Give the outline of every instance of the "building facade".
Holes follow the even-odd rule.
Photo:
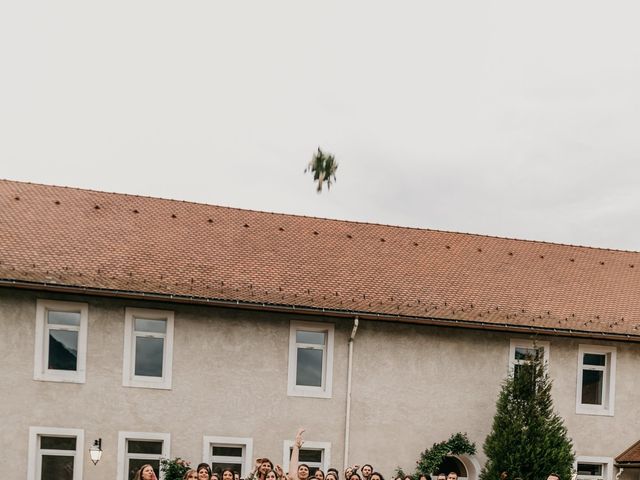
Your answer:
[[[28,479],[127,479],[137,466],[175,456],[220,467],[229,465],[245,476],[256,457],[268,457],[286,468],[294,434],[299,425],[307,429],[303,457],[310,466],[322,468],[368,463],[389,477],[398,465],[412,472],[421,450],[464,431],[478,447],[478,455],[456,459],[460,475],[475,480],[484,461],[481,445],[491,426],[501,382],[535,348],[542,349],[552,378],[555,407],[565,421],[576,452],[579,479],[637,479],[637,466],[621,454],[637,441],[636,419],[640,417],[636,376],[640,359],[637,311],[628,292],[635,290],[635,253],[277,215],[6,181],[0,183],[1,206],[0,231],[0,343],[5,354],[0,412],[4,420],[0,450],[10,471]],[[89,447],[100,438],[103,454],[96,466],[89,460]],[[199,226],[166,226],[186,218]],[[357,238],[365,238],[358,247],[339,248]],[[327,261],[323,260],[336,245],[339,250]],[[208,236],[200,228],[219,227]]]

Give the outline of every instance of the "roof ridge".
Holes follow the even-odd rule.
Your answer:
[[[640,253],[639,251],[582,245],[511,237],[468,232],[456,231],[379,223],[308,215],[278,212],[214,204],[195,201],[147,195],[134,194],[60,185],[15,180],[0,178],[0,182],[16,183],[28,185],[49,187],[75,191],[124,196],[134,198],[139,198],[211,207],[255,213],[326,221],[357,225],[364,225],[384,227],[395,229],[410,230],[422,232],[429,232],[494,239],[505,240],[516,242],[523,242],[542,245],[568,247],[601,251],[625,253]]]

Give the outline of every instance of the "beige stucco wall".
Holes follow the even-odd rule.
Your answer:
[[[166,432],[171,434],[171,456],[180,456],[200,463],[203,435],[253,437],[255,456],[267,456],[281,463],[283,439],[291,439],[297,426],[305,425],[307,440],[331,442],[331,465],[342,469],[348,339],[352,325],[350,320],[332,320],[336,324],[332,399],[287,397],[289,322],[293,320],[320,320],[302,316],[206,307],[0,289],[0,347],[3,351],[0,413],[3,419],[0,452],[7,470],[19,478],[26,478],[28,430],[31,425],[85,429],[85,451],[93,439],[102,437],[104,454],[100,464],[93,466],[85,453],[84,479],[115,479],[118,431]],[[478,460],[484,460],[480,447],[491,426],[499,386],[507,372],[510,339],[518,336],[505,333],[361,321],[354,347],[350,463],[371,463],[387,476],[399,465],[411,471],[421,450],[459,431],[467,432],[479,448]],[[557,409],[564,418],[579,455],[614,457],[639,438],[635,422],[640,413],[635,376],[640,360],[640,345],[628,343],[609,343],[553,337],[539,339],[551,341],[550,373],[555,382],[553,391]],[[85,384],[66,384],[33,380],[36,298],[82,301],[89,304],[87,379]],[[122,387],[124,313],[126,306],[175,310],[175,329],[173,359],[173,387],[171,391]],[[575,401],[579,343],[616,345],[617,349],[616,417],[575,415]]]

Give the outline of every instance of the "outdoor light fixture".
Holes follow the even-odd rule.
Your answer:
[[[102,441],[100,437],[99,439],[95,440],[93,445],[89,450],[91,460],[95,466],[100,460],[102,455],[101,443]]]

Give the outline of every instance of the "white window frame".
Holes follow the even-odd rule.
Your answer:
[[[86,364],[88,317],[88,304],[84,303],[37,299],[36,311],[35,345],[34,360],[34,380],[76,383],[86,383]],[[59,325],[55,330],[78,331],[77,367],[75,371],[48,369],[49,339],[49,327],[47,315],[49,311],[80,312],[80,326]]]
[[[550,341],[535,341],[524,339],[511,339],[510,343],[508,363],[509,367],[509,373],[513,372],[516,364],[521,364],[521,362],[515,360],[516,347],[531,349],[535,347],[543,348],[543,359],[547,370],[549,366],[550,350]]]
[[[614,416],[615,394],[616,360],[616,347],[588,345],[580,344],[578,350],[578,366],[576,396],[576,414]],[[582,389],[583,369],[596,370],[600,370],[604,371],[603,380],[603,405],[582,404]],[[607,364],[605,368],[598,368],[594,366],[583,366],[583,358],[586,353],[605,355],[607,359]]]
[[[603,480],[612,480],[613,476],[613,458],[609,457],[587,456],[577,456],[574,465],[574,470],[577,474],[577,469],[578,463],[594,464],[598,464],[603,466]],[[586,476],[578,476],[576,480],[594,480],[600,477]]]
[[[331,442],[307,441],[305,440],[301,449],[323,450],[323,459],[321,469],[326,473],[331,464]],[[284,440],[283,445],[283,469],[285,472],[289,472],[290,464],[290,452],[294,444],[294,440]]]
[[[159,460],[162,458],[170,458],[170,433],[144,432],[140,432],[118,431],[117,461],[117,480],[128,480],[128,461],[130,458],[139,459]],[[161,454],[129,454],[127,450],[127,440],[140,441],[162,441],[162,450]],[[157,472],[161,480],[164,476],[161,472]]]
[[[333,360],[334,350],[334,343],[335,325],[331,323],[315,322],[307,322],[291,321],[290,326],[289,352],[288,367],[288,395],[293,396],[323,398],[332,398],[332,393]],[[327,334],[323,358],[323,383],[321,387],[303,386],[296,385],[297,363],[297,349],[296,332],[299,330],[322,332]],[[309,348],[317,348],[317,345],[310,345],[302,344]]]
[[[40,448],[40,440],[40,436],[68,437],[76,437],[76,450],[44,450],[45,453],[63,456],[74,456],[74,462],[73,480],[82,480],[83,462],[83,456],[85,448],[84,441],[84,429],[79,429],[31,426],[29,430],[28,461],[27,472],[27,480],[40,480],[41,476],[41,459],[43,451]]]
[[[244,459],[242,463],[242,470],[240,473],[240,478],[244,478],[252,471],[253,447],[253,438],[247,437],[236,437],[214,436],[205,435],[203,438],[203,447],[202,462],[212,465],[214,457],[211,451],[212,445],[235,447],[242,447]],[[228,463],[234,462],[238,457],[215,457],[219,460],[221,458]]]
[[[125,313],[125,328],[124,343],[123,366],[123,386],[134,387],[162,389],[166,389],[170,390],[172,387],[172,368],[173,346],[174,322],[174,312],[166,310],[131,308],[126,308]],[[145,336],[160,338],[164,338],[163,363],[163,377],[157,377],[135,376],[135,341],[136,335],[134,330],[135,324],[134,318],[141,318],[159,320],[166,320],[166,331],[164,334],[158,333],[145,333]]]

